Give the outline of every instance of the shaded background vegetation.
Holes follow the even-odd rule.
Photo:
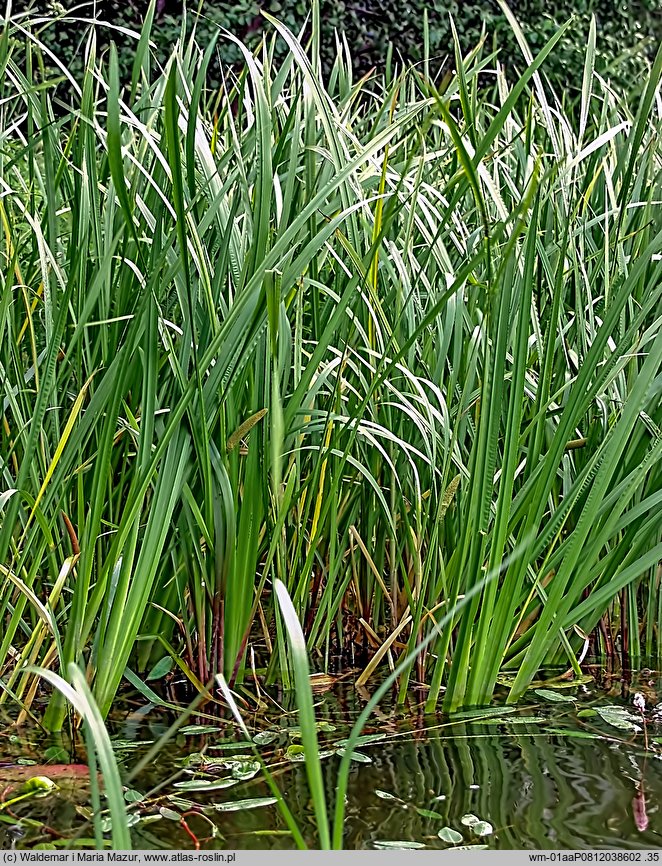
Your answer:
[[[321,0],[321,54],[327,74],[336,56],[335,33],[343,33],[350,45],[356,73],[362,75],[373,69],[382,71],[389,61],[422,61],[424,53],[424,12],[428,14],[431,71],[444,71],[453,65],[453,44],[449,15],[453,16],[463,49],[470,50],[479,40],[484,26],[489,47],[499,45],[499,57],[512,77],[522,64],[514,35],[495,0],[463,3],[456,0],[332,0]],[[575,94],[580,87],[590,17],[597,16],[597,70],[606,75],[620,88],[633,86],[662,37],[662,5],[659,0],[557,0],[551,4],[543,0],[522,0],[509,4],[525,30],[534,54],[562,24],[572,17],[575,23],[561,42],[545,71],[558,90]],[[254,48],[264,31],[261,10],[271,13],[296,33],[303,26],[310,6],[306,0],[240,0],[236,2],[211,1],[201,4],[197,26],[198,40],[204,47],[220,28],[225,28]],[[121,27],[139,31],[149,0],[102,0],[95,4],[19,0],[14,11],[33,10],[52,16],[54,11],[91,18],[96,9],[96,17]],[[48,24],[40,37],[74,72],[79,65],[82,74],[81,44],[86,32],[75,20]],[[158,0],[156,20],[152,35],[160,59],[164,62],[182,30],[182,3],[178,0]],[[239,48],[225,40],[219,40],[216,61],[211,67],[212,79],[220,80],[223,65],[240,63]],[[128,79],[136,43],[131,37],[116,33],[120,54],[120,71]],[[108,44],[109,30],[99,29],[100,44]],[[189,14],[188,31],[197,16]],[[276,45],[276,54],[285,50],[282,42]]]

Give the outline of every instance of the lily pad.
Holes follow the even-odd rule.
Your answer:
[[[461,833],[445,825],[437,834],[441,840],[450,844],[456,845],[463,841],[463,837]]]

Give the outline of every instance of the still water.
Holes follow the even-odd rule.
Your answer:
[[[399,843],[443,849],[451,845],[438,835],[442,828],[456,832],[455,843],[505,849],[659,848],[662,840],[662,727],[656,716],[662,683],[659,673],[646,672],[629,684],[621,678],[606,680],[597,673],[595,681],[568,688],[541,687],[516,709],[496,707],[454,718],[420,715],[414,698],[406,711],[396,711],[384,704],[365,733],[379,740],[362,744],[352,767],[345,823],[344,847],[358,849],[395,846]],[[246,749],[230,746],[228,724],[195,719],[126,787],[135,848],[236,848],[293,848],[293,839],[277,806],[264,800],[271,794]],[[4,847],[87,846],[93,834],[89,820],[89,778],[55,769],[56,794],[0,809],[0,838]],[[285,711],[246,717],[252,730],[263,733],[259,748],[310,847],[319,845],[294,714]],[[0,799],[4,803],[30,765],[48,775],[48,764],[85,760],[80,746],[46,739],[33,729],[17,731],[6,716],[0,723]],[[339,757],[334,753],[365,701],[349,686],[316,697],[322,749],[330,753],[323,761],[327,800],[333,806]],[[172,719],[137,702],[112,720],[112,737],[125,779],[146,749],[164,733]],[[206,792],[197,788],[227,778],[229,786]],[[632,704],[636,691],[644,695],[645,711],[642,715]],[[239,800],[249,806],[229,812]]]

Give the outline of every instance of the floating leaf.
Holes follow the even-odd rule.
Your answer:
[[[437,812],[419,807],[415,807],[416,811],[421,817],[434,820],[442,820],[443,816]]]
[[[577,718],[591,718],[597,716],[597,711],[592,708],[585,708],[577,712]]]
[[[468,814],[463,815],[460,820],[463,825],[468,827],[472,827],[477,824],[480,823],[480,819],[476,816],[470,813],[466,813]]]
[[[305,759],[304,750],[304,746],[297,744],[293,744],[288,747],[286,751],[287,758],[291,761],[302,761]]]
[[[279,732],[266,730],[260,732],[253,737],[253,742],[257,745],[265,745],[269,744],[277,739],[279,735]]]
[[[453,722],[460,721],[478,721],[495,717],[502,717],[509,715],[518,711],[516,707],[489,707],[481,709],[467,710],[453,714],[452,719]]]
[[[233,767],[231,772],[233,778],[241,781],[245,781],[254,777],[260,770],[260,764],[256,761],[251,762],[245,762]]]
[[[118,739],[110,741],[114,752],[133,751],[139,749],[143,746],[152,745],[154,741],[153,740],[145,741],[132,741],[118,738]]]
[[[372,758],[362,753],[356,751],[352,751],[349,756],[351,760],[360,763],[372,763]],[[342,758],[346,753],[346,749],[342,748],[336,750],[336,754]]]
[[[182,809],[184,811],[194,808],[197,804],[192,801],[184,799],[175,794],[171,794],[167,796],[168,801],[178,808]]]
[[[441,840],[450,844],[456,845],[463,841],[463,837],[461,833],[445,825],[437,834]]]
[[[124,794],[124,798],[126,802],[131,803],[140,802],[144,799],[144,795],[140,791],[133,789],[128,789]]]
[[[153,814],[141,815],[141,824],[147,824],[162,820],[163,816],[159,813],[151,813]]]
[[[386,739],[386,734],[375,734],[373,735],[366,735],[360,736],[355,740],[355,745],[359,747],[383,741]],[[343,747],[347,745],[349,739],[343,739],[336,743],[337,747]]]
[[[190,780],[179,782],[173,785],[180,790],[205,792],[224,789],[236,785],[238,780],[234,779],[208,780]]]
[[[530,716],[522,716],[520,717],[514,716],[505,719],[497,718],[484,720],[482,723],[487,725],[508,724],[539,724],[548,721],[548,720],[542,717]]]
[[[224,751],[244,749],[251,748],[251,743],[245,742],[228,741],[209,745],[209,749]]]
[[[592,733],[580,730],[570,729],[561,729],[549,728],[546,733],[556,736],[562,736],[580,739],[605,739],[602,736]]]
[[[21,786],[19,790],[21,795],[28,795],[39,798],[48,796],[59,788],[53,780],[45,776],[37,775],[26,780]]]
[[[57,764],[68,764],[70,760],[70,755],[68,751],[62,747],[55,745],[57,746],[52,746],[46,749],[43,754],[44,762],[47,762]]]
[[[141,818],[136,812],[131,812],[126,815],[125,819],[123,818],[126,827],[130,827],[135,825],[140,822]],[[112,828],[112,822],[110,816],[102,817],[100,824],[102,832],[107,833],[111,832]]]
[[[637,732],[641,731],[641,727],[633,722],[640,720],[638,717],[629,712],[627,708],[616,705],[611,705],[603,707],[596,707],[597,712],[606,723],[620,730],[624,730],[632,732]]]
[[[164,818],[172,821],[179,822],[181,817],[179,813],[178,813],[173,810],[166,807],[160,807],[159,812],[162,816]]]
[[[460,846],[458,845],[454,850],[458,851],[473,850],[486,850],[490,847],[488,845],[480,844],[475,844],[473,845],[468,845]]]
[[[199,735],[218,732],[223,730],[217,726],[209,725],[187,725],[179,729],[178,733],[182,734],[186,736],[193,735]]]
[[[558,703],[562,702],[566,703],[568,702],[576,702],[576,697],[569,695],[563,694],[547,689],[535,689],[534,693],[540,697],[550,702],[554,702]]]
[[[376,796],[380,797],[380,798],[385,800],[403,802],[398,797],[388,792],[380,790],[375,791]]]
[[[146,681],[151,681],[160,679],[167,675],[171,670],[174,663],[172,657],[167,654],[156,663],[146,677]]]
[[[260,798],[252,798],[233,801],[218,804],[214,804],[213,808],[218,811],[226,812],[252,809],[272,805],[277,802],[277,797],[264,797]]]
[[[387,841],[380,840],[372,842],[376,849],[421,849],[426,847],[423,843],[408,841]]]
[[[472,825],[471,829],[474,834],[478,836],[486,836],[490,835],[494,832],[493,827],[489,822],[483,821],[479,821]]]

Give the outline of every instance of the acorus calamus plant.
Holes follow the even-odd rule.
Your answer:
[[[138,689],[173,669],[203,694],[218,673],[235,689],[256,677],[293,686],[291,660],[272,588],[277,578],[286,589],[316,665],[361,653],[364,685],[413,650],[461,600],[471,597],[399,677],[401,698],[413,679],[428,685],[428,708],[487,703],[500,680],[516,701],[544,665],[563,664],[577,671],[582,651],[658,654],[662,607],[662,400],[661,48],[640,91],[619,95],[595,66],[596,27],[590,29],[580,98],[552,91],[544,66],[563,36],[563,28],[534,56],[510,11],[503,5],[523,52],[513,70],[482,43],[468,51],[456,39],[453,75],[436,76],[432,57],[419,68],[395,67],[354,81],[350,47],[340,39],[334,71],[322,81],[319,57],[319,7],[313,4],[310,26],[297,36],[270,17],[271,34],[254,55],[241,46],[243,68],[223,70],[224,87],[211,91],[205,82],[216,44],[197,45],[195,16],[185,15],[181,38],[164,68],[150,52],[153,5],[137,41],[131,81],[120,80],[116,52],[99,56],[93,27],[85,41],[85,74],[77,81],[39,39],[47,20],[4,19],[0,41],[0,596],[2,701],[16,701],[29,713],[38,687],[31,665],[54,670],[82,666],[104,717],[125,677]],[[64,723],[64,701],[54,692],[44,722],[52,730]],[[289,46],[284,61],[272,59],[276,41]]]

